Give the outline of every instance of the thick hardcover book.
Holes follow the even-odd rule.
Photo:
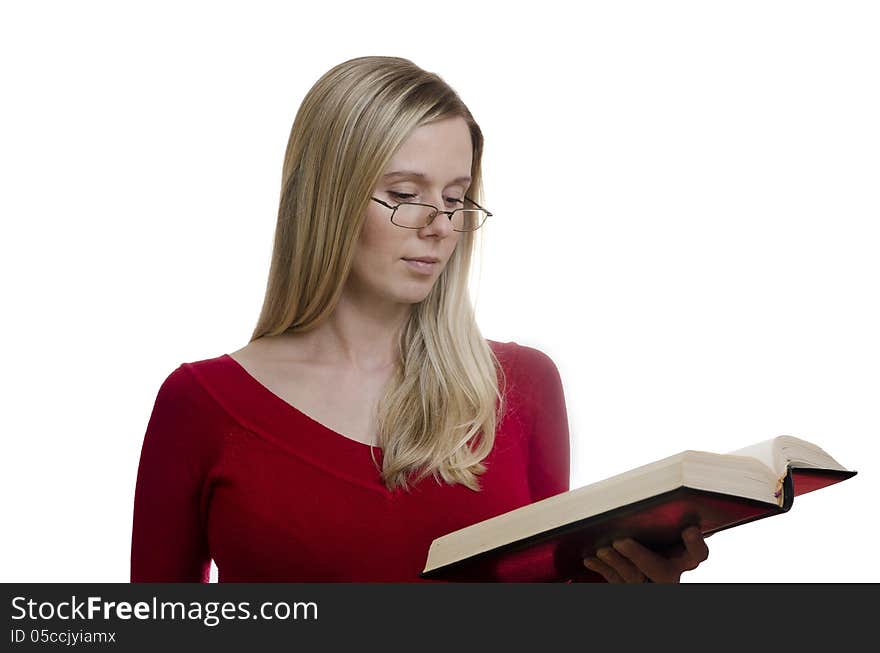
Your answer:
[[[692,525],[699,526],[704,536],[791,510],[794,497],[840,482],[856,475],[814,444],[792,436],[780,436],[725,454],[688,450],[589,485],[550,497],[439,537],[430,545],[422,577],[455,581],[492,581],[501,578],[515,578],[521,581],[566,579],[591,574],[583,566],[583,558],[594,555],[596,550],[619,538],[630,537],[658,552],[681,548],[681,531]]]

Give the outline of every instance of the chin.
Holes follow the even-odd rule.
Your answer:
[[[428,292],[420,295],[409,298],[405,301],[410,304],[418,304],[424,301],[428,296]]]
[[[404,294],[398,295],[397,300],[399,303],[412,304],[416,304],[420,303],[426,299],[430,293],[430,288],[427,292],[411,293]]]

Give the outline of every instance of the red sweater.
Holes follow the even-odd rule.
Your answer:
[[[475,492],[461,485],[440,485],[430,475],[406,491],[387,491],[371,458],[371,447],[327,428],[275,395],[228,355],[179,365],[159,388],[143,442],[135,490],[131,552],[131,582],[209,582],[210,560],[216,561],[219,582],[432,582],[419,578],[430,543],[438,536],[569,489],[569,433],[562,383],[556,366],[546,354],[534,348],[489,340],[508,378],[508,408],[497,429],[494,448],[484,462],[488,470],[478,478],[483,491]],[[550,559],[531,563],[527,578],[518,578],[516,570],[498,570],[497,581],[557,580]],[[372,446],[377,462],[381,465],[382,449]]]

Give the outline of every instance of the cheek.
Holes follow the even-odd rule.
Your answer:
[[[358,240],[358,253],[369,259],[387,259],[391,256],[398,258],[404,254],[401,250],[403,246],[403,236],[400,232],[404,230],[392,224],[387,216],[372,213],[368,213],[365,219]]]
[[[463,235],[459,232],[453,232],[449,238],[450,243],[449,248],[449,256],[451,256],[459,246],[459,243]]]

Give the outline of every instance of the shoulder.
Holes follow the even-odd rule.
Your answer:
[[[231,430],[229,419],[208,391],[198,381],[191,368],[204,361],[194,361],[179,365],[166,375],[157,392],[144,435],[140,458],[139,479],[138,483],[156,484],[198,482],[221,457],[226,437]]]
[[[557,366],[551,357],[540,348],[520,344],[514,341],[502,342],[487,340],[493,351],[508,371],[528,376],[552,374],[558,374]]]
[[[218,407],[212,388],[212,380],[219,377],[227,366],[224,354],[211,358],[183,362],[166,375],[159,386],[154,407],[164,412],[171,412],[194,418],[198,412],[215,411]]]
[[[540,348],[521,344],[514,341],[503,343],[489,342],[496,354],[503,370],[505,395],[512,404],[524,406],[526,411],[531,411],[552,401],[562,392],[562,382],[558,368],[552,358]]]
[[[165,376],[160,385],[156,400],[157,404],[175,404],[185,400],[192,395],[192,392],[195,382],[191,372],[187,368],[188,363],[182,363]]]
[[[190,461],[197,460],[208,463],[217,457],[225,435],[236,425],[218,399],[216,387],[224,372],[223,367],[227,367],[223,355],[213,358],[183,362],[167,374],[157,390],[145,437],[145,446],[148,450],[163,451],[183,456]]]

